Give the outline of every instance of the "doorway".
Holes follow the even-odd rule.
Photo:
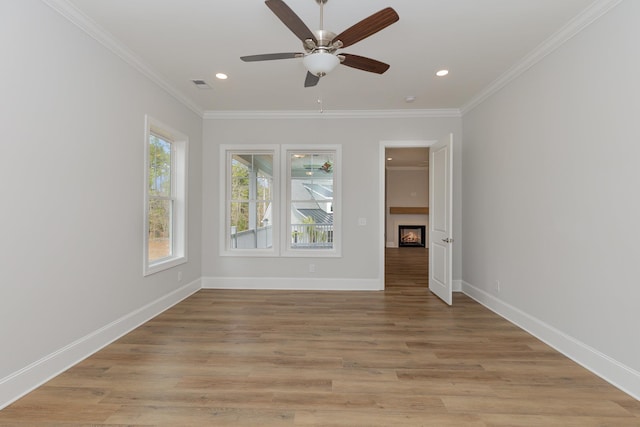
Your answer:
[[[380,235],[382,240],[381,261],[382,270],[381,289],[386,289],[388,284],[411,283],[425,287],[428,283],[428,249],[422,245],[413,245],[413,247],[402,247],[401,240],[400,227],[414,226],[418,229],[428,229],[429,173],[429,147],[437,141],[383,141],[380,145],[380,184],[381,206],[380,211],[382,215]],[[428,237],[421,235],[421,243],[428,242]],[[388,268],[391,275],[386,274]]]

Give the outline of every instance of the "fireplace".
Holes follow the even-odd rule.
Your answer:
[[[398,247],[425,247],[425,225],[399,225],[399,232]]]

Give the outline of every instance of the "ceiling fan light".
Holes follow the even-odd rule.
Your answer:
[[[305,56],[303,60],[304,65],[308,71],[317,76],[321,77],[327,74],[333,70],[341,61],[334,55],[329,53],[323,52],[316,52]]]

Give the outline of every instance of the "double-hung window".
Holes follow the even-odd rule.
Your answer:
[[[147,116],[145,142],[145,187],[144,274],[148,275],[174,266],[186,262],[186,194],[187,140],[185,136],[152,118]]]
[[[315,146],[310,148],[285,148],[287,163],[287,204],[286,208],[287,220],[287,236],[284,254],[288,256],[340,256],[340,250],[339,169],[339,147],[319,147]]]
[[[276,220],[278,211],[277,200],[277,174],[279,169],[277,162],[278,157],[275,150],[263,147],[235,149],[224,146],[220,154],[225,158],[221,182],[225,183],[225,187],[222,192],[225,196],[223,217],[225,222],[222,230],[221,253],[227,255],[273,255],[277,247],[278,236],[276,232],[279,228]]]

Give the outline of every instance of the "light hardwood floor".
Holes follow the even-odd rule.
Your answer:
[[[386,292],[311,292],[203,290],[117,341],[0,412],[0,425],[216,425],[287,426],[291,425],[360,426],[640,426],[640,403],[465,296],[456,294],[453,307],[447,307],[428,292],[426,278],[426,250],[418,248],[388,249]]]

